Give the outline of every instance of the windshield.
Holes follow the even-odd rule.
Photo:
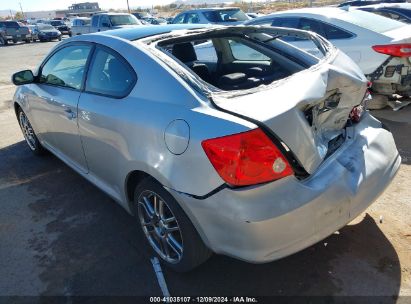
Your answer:
[[[41,25],[37,27],[39,28],[37,29],[42,30],[54,30],[54,27],[50,25]]]
[[[109,16],[112,26],[129,25],[138,25],[140,24],[138,20],[135,16],[131,15],[112,15],[110,16]]]
[[[249,20],[249,19],[243,11],[239,9],[231,9],[227,10],[217,10],[204,12],[204,14],[208,21],[213,22],[227,22],[244,21]]]
[[[353,10],[346,13],[339,14],[337,17],[339,19],[353,24],[367,29],[379,33],[381,33],[396,29],[405,26],[405,24],[401,22],[371,13],[358,10]]]
[[[63,25],[65,24],[61,21],[52,21],[49,23],[53,26],[58,26]]]

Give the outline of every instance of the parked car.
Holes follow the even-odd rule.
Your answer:
[[[147,18],[151,18],[154,17],[150,14],[145,12],[134,12],[130,14],[134,15],[137,19],[141,20],[140,21]]]
[[[32,41],[36,41],[39,40],[38,33],[38,27],[35,25],[30,24],[26,26],[30,29],[31,35]]]
[[[186,271],[202,263],[214,252],[227,255],[251,262],[268,262],[291,254],[318,242],[345,225],[366,209],[391,182],[401,163],[392,134],[363,108],[367,90],[367,80],[354,62],[319,35],[299,30],[242,26],[208,27],[168,25],[140,27],[73,37],[56,46],[34,72],[27,70],[14,74],[12,80],[18,86],[13,100],[17,117],[30,150],[37,155],[48,149],[84,177],[110,195],[135,217],[148,244],[165,265],[179,271]],[[316,42],[325,56],[322,60],[278,39],[285,36],[296,36]],[[215,62],[205,61],[196,52],[195,46],[210,40],[217,55]],[[232,45],[243,45],[250,53],[238,55]]]
[[[20,41],[25,41],[26,43],[30,43],[31,41],[31,34],[28,27],[25,26],[16,21],[0,21],[0,31],[3,32],[3,44],[7,46],[8,42],[12,41],[16,43]]]
[[[265,14],[257,13],[247,13],[246,15],[252,19],[260,17],[265,16]]]
[[[142,19],[145,21],[150,24],[155,25],[164,25],[168,23],[167,20],[166,20],[162,18],[156,18],[152,17],[154,18],[148,18]]]
[[[72,36],[72,33],[70,27],[65,24],[62,20],[51,20],[47,23],[49,24],[53,26],[53,27],[59,31],[60,31],[61,35],[66,35],[70,37]]]
[[[411,4],[407,3],[402,4],[383,4],[366,6],[357,8],[361,10],[376,14],[405,23],[411,23]]]
[[[78,35],[97,32],[116,29],[129,27],[133,27],[137,26],[142,25],[140,21],[134,16],[130,14],[122,13],[100,13],[92,16],[90,25],[85,25],[83,26],[79,25],[75,25],[73,22],[72,31],[73,35]]]
[[[0,29],[0,46],[1,46],[7,45],[8,41],[7,43],[6,33],[1,27]]]
[[[185,11],[177,15],[172,22],[174,24],[214,24],[231,25],[240,24],[246,21],[251,19],[241,9],[233,7],[232,8],[226,7],[228,8],[203,8]]]
[[[408,1],[404,0],[349,0],[351,1],[346,1],[339,4],[338,7],[351,6],[359,6],[372,5],[382,3],[404,3]]]
[[[89,27],[90,27],[91,23],[91,18],[85,17],[79,17],[72,20],[71,29],[72,35],[80,35],[84,30],[84,28]]]
[[[323,36],[347,54],[359,65],[363,72],[372,83],[373,92],[386,99],[393,94],[407,96],[411,95],[411,64],[410,60],[411,52],[411,26],[374,14],[355,9],[323,8],[314,8],[310,9],[300,9],[276,13],[260,18],[253,19],[246,24],[253,25],[269,25],[281,27],[289,27],[312,31]],[[316,56],[321,55],[316,46],[309,41],[301,39],[287,38],[286,40],[296,46],[302,48]]]
[[[61,32],[56,29],[51,25],[47,24],[37,24],[36,27],[36,32],[39,40],[42,42],[57,40],[61,41],[62,37]]]

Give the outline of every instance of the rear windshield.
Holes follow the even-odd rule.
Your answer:
[[[220,10],[208,11],[203,13],[207,20],[211,22],[227,22],[244,21],[249,20],[249,19],[244,12],[239,9],[232,9],[228,10]]]
[[[58,26],[63,25],[65,24],[61,21],[52,21],[49,23],[53,26]]]
[[[339,14],[336,18],[353,24],[367,29],[378,33],[382,33],[399,28],[405,26],[405,24],[401,22],[371,13],[358,10],[353,10],[345,13]]]
[[[5,26],[8,28],[18,28],[20,27],[18,23],[16,22],[5,22]]]
[[[138,20],[135,16],[131,15],[113,15],[109,16],[111,23],[113,26],[130,25],[136,25],[140,24]]]
[[[54,28],[53,26],[49,25],[39,25],[38,28],[40,30],[53,30]]]

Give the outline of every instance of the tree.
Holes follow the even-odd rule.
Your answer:
[[[16,12],[16,13],[14,17],[15,20],[19,20],[24,19],[24,15],[20,12]]]

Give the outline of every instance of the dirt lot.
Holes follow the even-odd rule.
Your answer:
[[[24,142],[10,103],[14,89],[10,82],[11,73],[20,69],[34,68],[45,54],[55,43],[22,44],[0,48],[0,168],[0,296],[29,295],[162,295],[149,259],[136,236],[137,227],[133,219],[106,195],[78,175],[53,156],[37,157],[32,155]],[[251,296],[272,295],[383,295],[394,302],[399,295],[411,295],[411,106],[398,112],[386,110],[375,112],[393,131],[402,159],[402,166],[394,181],[383,195],[364,213],[353,222],[325,240],[301,252],[284,259],[264,265],[252,265],[221,256],[215,256],[197,270],[187,274],[178,274],[165,270],[165,276],[171,295],[247,295]],[[411,298],[403,297],[400,302],[408,302]]]

